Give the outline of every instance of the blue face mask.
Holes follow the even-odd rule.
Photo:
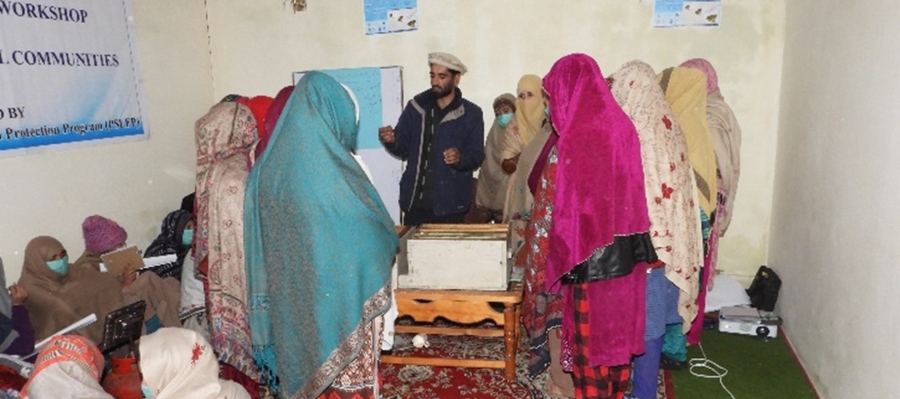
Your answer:
[[[497,117],[498,125],[502,127],[506,127],[512,119],[514,115],[513,113],[507,113],[501,115]]]
[[[60,259],[46,262],[47,266],[55,273],[61,275],[66,275],[68,271],[68,256],[66,255]]]
[[[149,387],[142,385],[141,388],[143,398],[152,398],[154,397],[152,392]]]
[[[188,246],[192,245],[194,230],[192,229],[184,229],[183,232],[182,239],[182,243],[184,246]]]

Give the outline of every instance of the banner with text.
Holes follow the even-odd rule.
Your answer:
[[[145,120],[141,100],[129,0],[104,1],[72,0],[0,1],[0,121],[0,154],[42,146],[110,139],[138,139],[146,137]]]

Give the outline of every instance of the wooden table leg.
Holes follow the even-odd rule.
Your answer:
[[[524,327],[521,321],[521,311],[522,307],[520,303],[515,306],[515,312],[516,334],[516,348],[522,348],[524,344],[523,340],[525,335]]]
[[[504,310],[504,330],[505,352],[505,376],[507,380],[512,381],[516,380],[516,331],[518,327],[518,321],[516,318],[515,304],[510,303],[506,303]]]

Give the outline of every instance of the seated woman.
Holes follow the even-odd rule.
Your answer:
[[[114,399],[111,395],[105,392],[99,382],[104,366],[104,358],[95,344],[88,339],[75,335],[64,335],[53,338],[41,351],[37,357],[32,375],[21,391],[21,399]]]
[[[178,314],[180,302],[180,285],[177,279],[168,277],[162,278],[153,273],[139,273],[130,272],[122,274],[119,278],[123,287],[128,287],[123,291],[127,303],[132,303],[144,299],[147,304],[147,322],[148,334],[163,326],[170,327],[182,327]],[[99,264],[103,255],[125,247],[128,235],[124,229],[114,221],[99,215],[94,215],[86,218],[82,224],[82,230],[86,248],[84,253],[75,264],[77,269],[86,267],[96,270],[100,270]]]
[[[178,271],[181,284],[181,297],[178,316],[183,326],[196,331],[209,340],[210,335],[205,298],[203,287],[203,282],[195,275],[196,267],[191,251],[196,221],[191,211],[184,209],[184,200],[183,207],[168,214],[163,221],[161,233],[145,251],[145,256],[151,257],[172,254],[177,255],[177,260],[171,266],[164,266],[167,270],[162,273],[167,275]],[[193,205],[193,193],[189,202]]]
[[[141,340],[139,345],[140,357],[140,368],[144,379],[142,388],[146,397],[157,399],[180,398],[203,399],[250,399],[249,395],[244,388],[236,383],[219,379],[219,366],[210,343],[198,333],[184,328],[163,328]]]
[[[23,303],[28,299],[27,290],[18,284],[14,284],[5,291],[0,288],[0,350],[3,354],[24,356],[29,354],[34,350],[35,340],[35,335],[28,312]],[[0,258],[0,287],[6,287],[5,271],[2,260]]]
[[[102,263],[101,256],[125,246],[128,236],[126,231],[114,221],[99,215],[93,215],[86,218],[82,224],[82,230],[85,243],[85,252],[73,263],[77,267],[88,267],[101,272],[100,264]]]
[[[247,392],[239,385],[218,379],[219,371],[215,356],[208,342],[200,335],[190,330],[178,328],[164,328],[140,340],[140,367],[143,378],[142,389],[144,397],[157,399],[178,398],[205,399],[249,399]],[[21,398],[36,399],[113,399],[114,397],[105,391],[99,382],[103,371],[104,359],[96,345],[88,339],[77,335],[64,335],[53,338],[38,355],[32,375],[21,391]]]
[[[157,237],[144,252],[144,257],[154,257],[168,255],[177,255],[175,262],[154,268],[152,271],[161,277],[171,277],[181,280],[181,273],[185,259],[190,251],[196,222],[191,212],[179,209],[169,213],[163,220],[160,233]]]
[[[147,303],[146,321],[156,318],[164,325],[179,324],[176,312],[172,318],[166,312],[178,303],[178,292],[176,286],[174,296],[163,287],[144,276],[159,278],[152,274],[145,274],[133,282],[122,281],[107,273],[102,273],[90,267],[76,267],[69,264],[67,251],[59,241],[51,237],[43,236],[32,239],[26,246],[24,263],[19,284],[28,292],[29,297],[25,304],[31,316],[36,339],[41,340],[92,313],[96,314],[98,321],[86,327],[76,330],[77,334],[84,336],[95,342],[100,342],[103,334],[103,321],[108,313],[128,304],[144,299]]]

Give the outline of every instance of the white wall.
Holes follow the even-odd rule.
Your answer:
[[[794,345],[823,398],[898,397],[894,379],[900,367],[900,345],[896,305],[900,302],[900,268],[896,266],[897,224],[900,219],[900,180],[895,176],[900,167],[900,139],[897,134],[900,118],[896,105],[900,94],[900,81],[895,77],[900,58],[900,28],[895,17],[900,14],[900,1],[845,2],[801,0],[788,2],[786,41],[771,241],[770,264],[779,271],[784,283],[778,307]]]
[[[520,76],[527,73],[543,75],[558,58],[570,52],[584,52],[594,56],[607,75],[629,60],[640,58],[660,70],[694,57],[707,57],[717,67],[722,90],[743,127],[742,174],[732,226],[721,244],[719,267],[736,276],[749,276],[766,260],[771,207],[777,120],[784,35],[784,0],[724,1],[722,28],[651,29],[652,1],[592,0],[540,1],[536,0],[419,0],[420,31],[375,37],[363,36],[362,0],[309,0],[309,10],[294,14],[276,1],[217,0],[208,4],[216,99],[229,93],[273,95],[290,81],[290,72],[313,69],[398,65],[404,66],[404,92],[407,99],[428,87],[427,52],[444,51],[455,53],[469,68],[460,85],[465,96],[489,111],[492,99],[502,92],[513,92]]]
[[[135,22],[135,32],[146,104],[148,109],[150,134],[149,140],[139,142],[101,145],[86,148],[49,151],[43,154],[0,159],[0,169],[4,170],[2,181],[4,196],[0,214],[0,254],[3,258],[9,284],[18,279],[22,267],[24,248],[30,239],[39,235],[53,235],[65,245],[73,262],[84,250],[80,225],[84,218],[92,214],[102,214],[119,222],[129,232],[129,241],[145,248],[159,232],[159,226],[166,213],[179,207],[181,198],[193,190],[195,175],[195,152],[193,122],[207,111],[213,100],[212,81],[204,0],[132,0]]]

